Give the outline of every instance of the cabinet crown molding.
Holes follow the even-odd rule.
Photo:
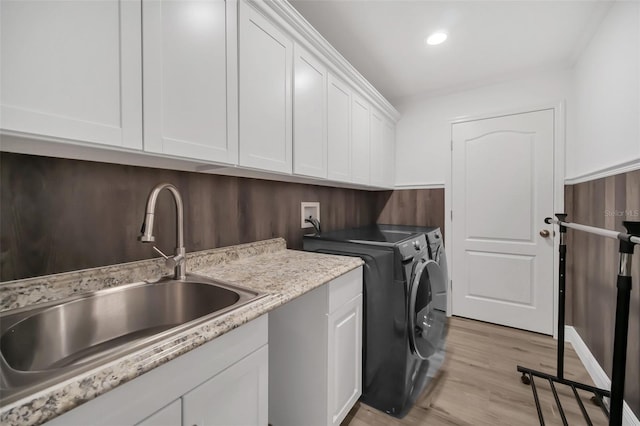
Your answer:
[[[325,58],[331,71],[337,72],[342,79],[353,83],[359,92],[396,124],[401,115],[398,110],[371,85],[358,71],[286,0],[249,0],[253,6],[268,14],[277,16],[292,28],[293,32],[291,35],[300,43],[314,49]]]

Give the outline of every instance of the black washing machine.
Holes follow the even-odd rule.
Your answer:
[[[363,384],[362,402],[396,417],[403,417],[430,383],[444,361],[447,320],[446,316],[447,284],[446,260],[442,248],[440,228],[376,225],[304,236],[303,243],[304,250],[322,253],[361,257],[364,261]]]

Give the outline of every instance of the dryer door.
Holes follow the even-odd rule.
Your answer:
[[[440,244],[435,251],[435,254],[432,259],[439,264],[444,279],[436,284],[441,284],[441,286],[432,288],[434,308],[446,312],[447,308],[448,289],[449,287],[448,269],[446,255],[444,250],[444,246]]]
[[[437,262],[423,258],[415,264],[409,295],[409,339],[412,352],[422,359],[426,359],[435,353],[442,344],[446,329],[446,313],[434,306],[433,295],[445,285],[443,272]]]

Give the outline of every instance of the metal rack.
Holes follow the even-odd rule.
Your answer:
[[[516,370],[522,373],[521,379],[523,383],[531,386],[539,420],[541,425],[545,425],[534,376],[549,382],[563,425],[569,425],[556,390],[555,383],[570,386],[587,425],[593,424],[581,400],[577,389],[594,393],[594,399],[608,418],[610,426],[621,426],[622,420],[628,327],[630,294],[632,286],[631,271],[632,257],[635,245],[640,245],[640,222],[623,221],[628,234],[594,227],[566,222],[566,214],[556,214],[557,219],[545,218],[545,223],[559,225],[560,236],[559,255],[558,317],[557,332],[558,337],[557,352],[557,375],[552,375],[518,365]],[[564,340],[566,269],[566,236],[567,228],[620,240],[619,251],[619,266],[617,280],[617,294],[612,377],[610,391],[569,380],[564,378]],[[603,398],[610,398],[609,411],[605,406]]]

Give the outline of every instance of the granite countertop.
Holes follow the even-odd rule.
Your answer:
[[[273,309],[362,265],[362,259],[305,252],[286,249],[286,242],[279,238],[259,242],[187,254],[187,272],[204,276],[265,293],[264,297],[135,352],[123,356],[92,370],[18,400],[0,408],[0,425],[36,425],[41,424],[153,369]],[[168,273],[161,259],[148,260],[28,279],[0,283],[0,312],[64,298],[83,293],[145,280],[155,280]]]

